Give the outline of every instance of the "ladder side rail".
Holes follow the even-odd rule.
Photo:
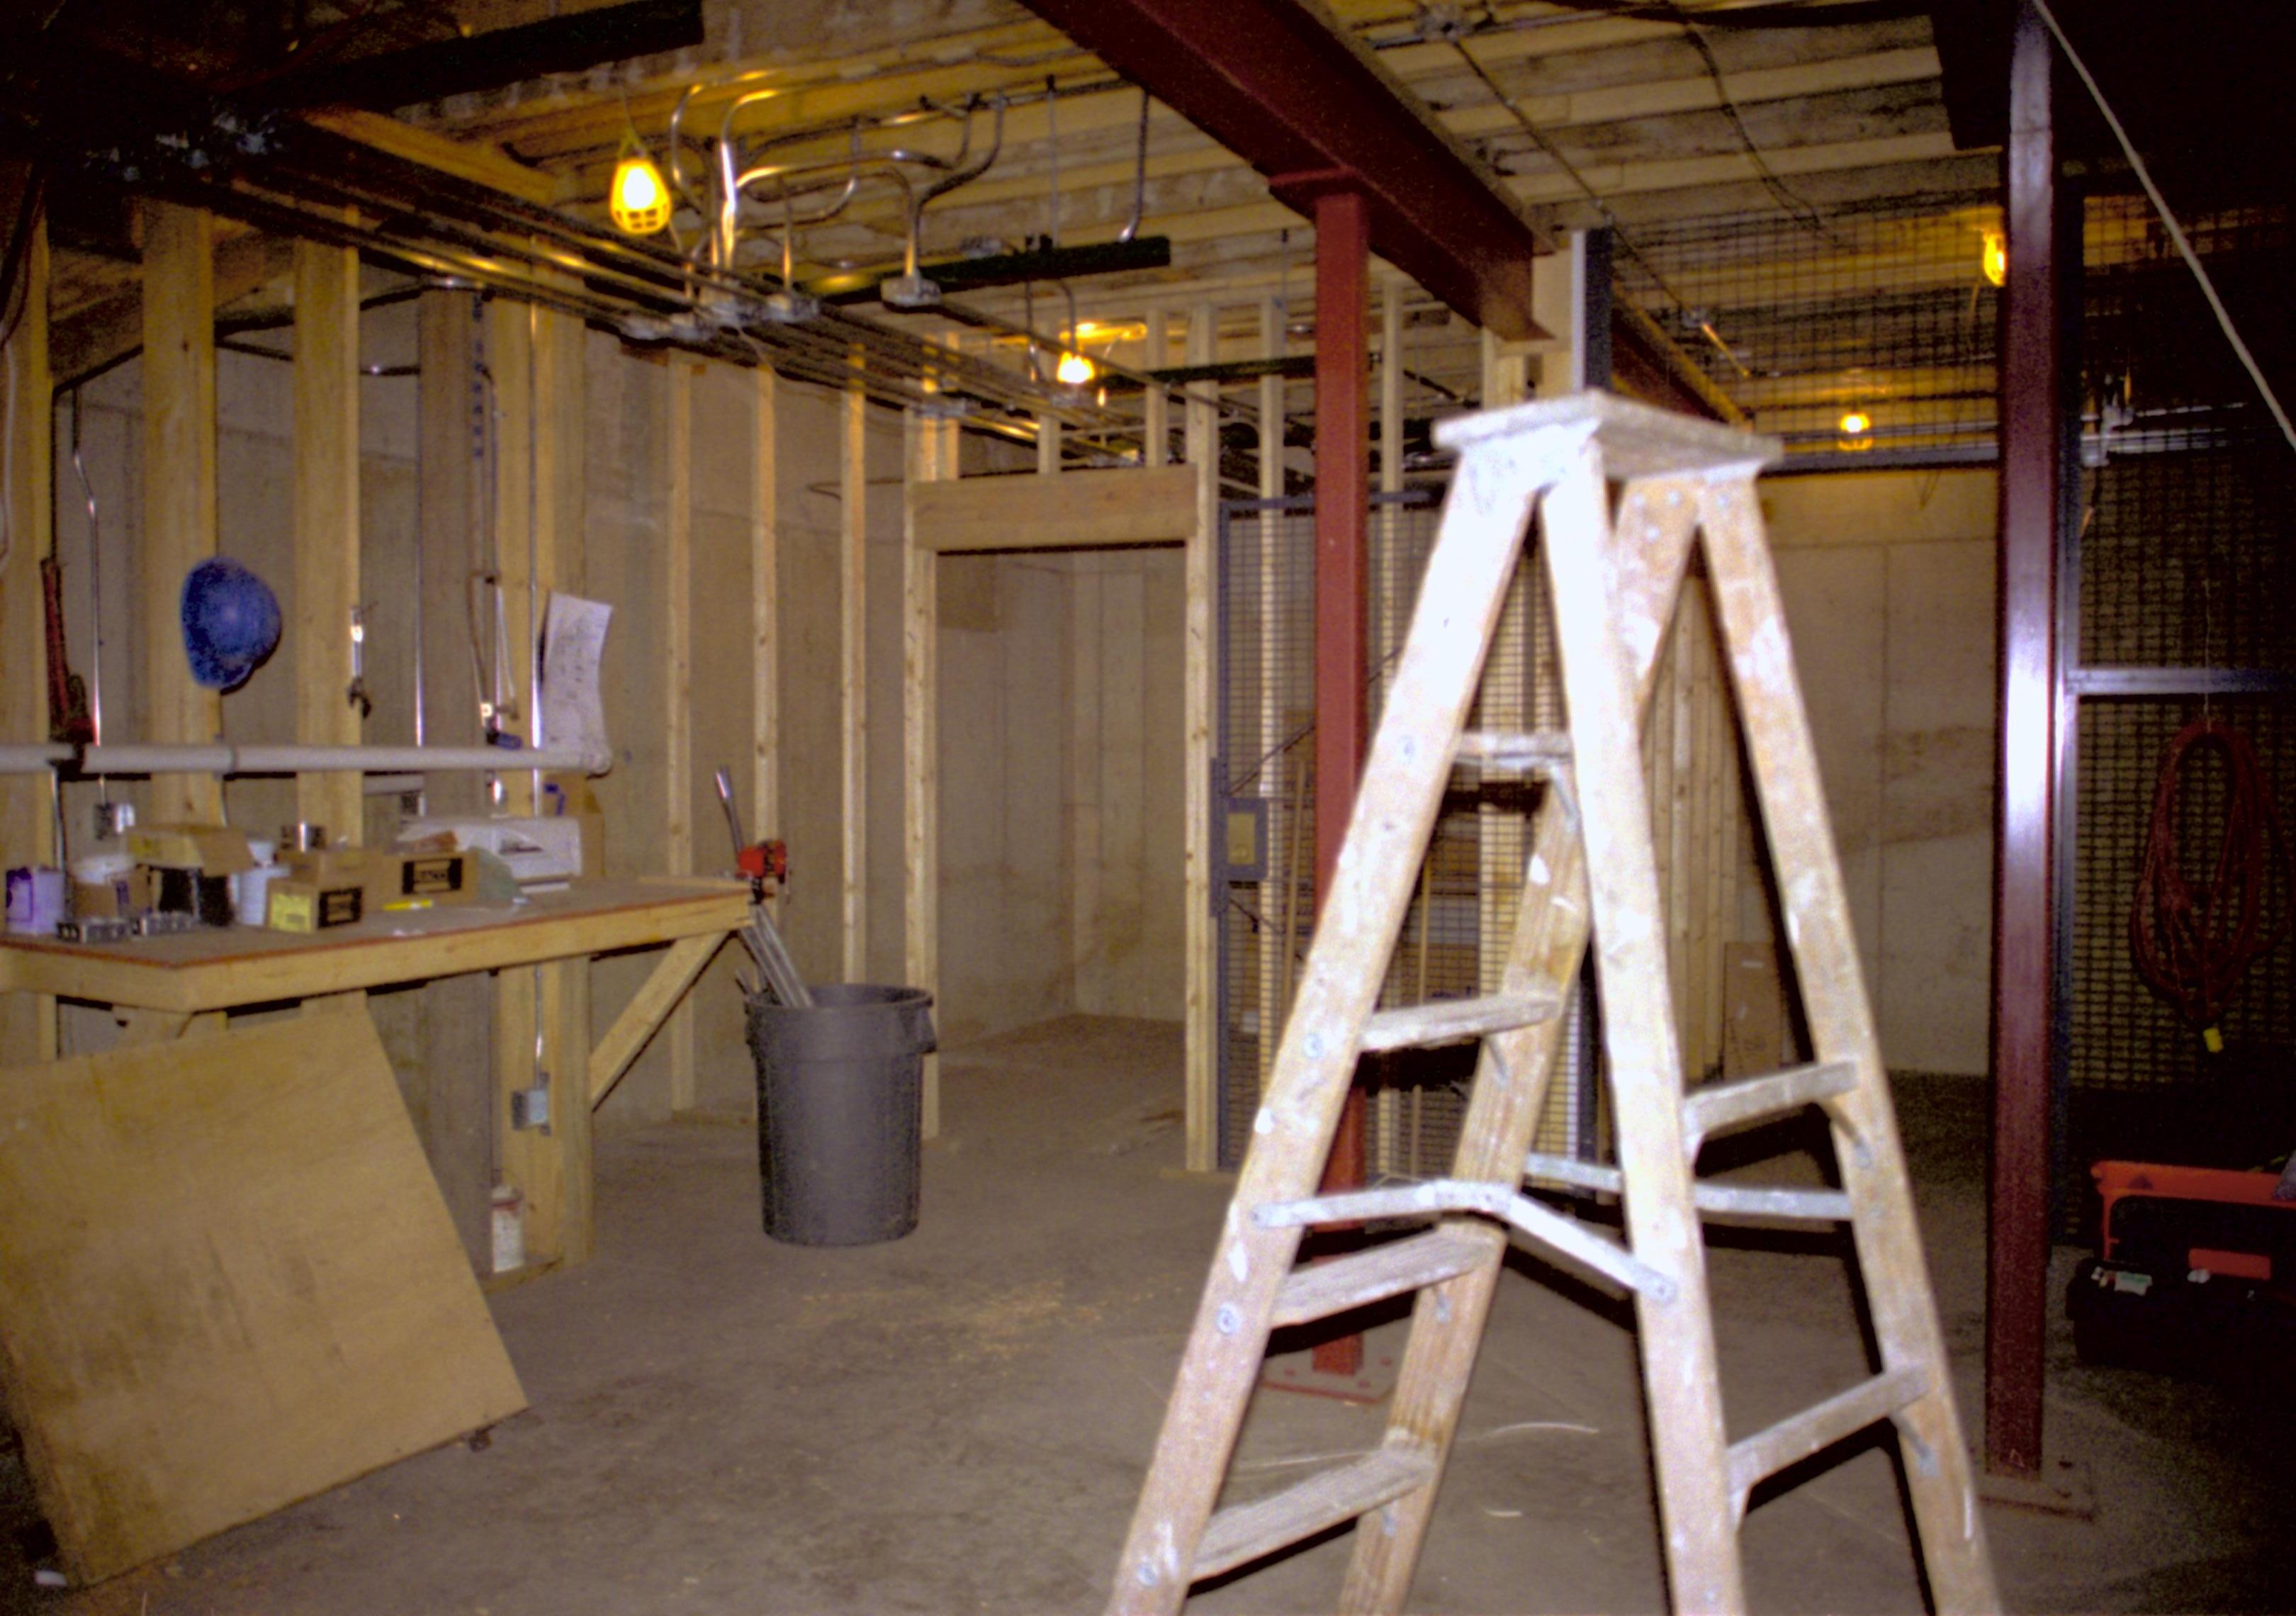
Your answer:
[[[1451,768],[1451,741],[1463,726],[1533,504],[1592,432],[1591,422],[1529,431],[1462,457],[1326,901],[1321,905],[1304,972],[1227,1216],[1113,1583],[1111,1613],[1177,1612],[1186,1595],[1200,1541],[1221,1486],[1261,1359],[1276,1298],[1294,1262],[1301,1231],[1254,1226],[1247,1209],[1311,1194],[1323,1169],[1357,1057],[1358,1038],[1372,1011]]]
[[[1727,1446],[1702,1248],[1681,1115],[1684,1087],[1649,808],[1636,733],[1633,669],[1611,611],[1585,609],[1608,599],[1607,496],[1599,454],[1591,449],[1543,502],[1540,543],[1553,589],[1603,998],[1603,1038],[1617,1111],[1619,1151],[1627,1185],[1625,1218],[1634,1252],[1675,1281],[1675,1298],[1664,1302],[1638,1291],[1636,1302],[1670,1597],[1677,1611],[1726,1613],[1744,1610],[1743,1587],[1727,1481]]]
[[[1606,555],[1611,599],[1620,638],[1632,661],[1638,718],[1647,707],[1655,680],[1657,662],[1674,622],[1696,534],[1702,476],[1637,478],[1627,483],[1621,494]]]
[[[1490,1259],[1458,1278],[1420,1293],[1391,1407],[1390,1422],[1429,1447],[1439,1460],[1436,1481],[1387,1505],[1374,1516],[1375,1530],[1358,1529],[1338,1608],[1349,1612],[1398,1612],[1407,1595],[1486,1326],[1507,1240],[1502,1232],[1473,1219],[1456,1223],[1487,1243]],[[1536,813],[1524,895],[1505,975],[1505,983],[1575,983],[1586,952],[1588,909],[1584,845],[1561,792],[1550,787]],[[1452,1174],[1456,1178],[1516,1181],[1543,1110],[1563,1029],[1558,1021],[1502,1037],[1480,1053]],[[1629,482],[1621,498],[1617,544],[1633,541],[1677,556],[1640,572],[1665,582],[1641,585],[1615,606],[1636,664],[1636,712],[1645,709],[1652,693],[1658,650],[1674,611],[1695,524],[1695,479],[1649,479]],[[1502,1084],[1501,1070],[1518,1079]]]
[[[1859,1076],[1855,1088],[1826,1103],[1852,1222],[1860,1273],[1885,1371],[1930,1367],[1930,1390],[1897,1419],[1906,1447],[1905,1471],[1932,1595],[1940,1613],[1998,1610],[1998,1600],[1913,1202],[1783,608],[1751,473],[1710,485],[1701,514],[1708,564],[1778,884],[1782,911],[1817,1061],[1853,1062]]]
[[[1337,1608],[1344,1612],[1398,1611],[1410,1585],[1480,1347],[1509,1238],[1504,1230],[1480,1219],[1462,1218],[1445,1224],[1483,1243],[1487,1259],[1458,1277],[1420,1292],[1390,1407],[1388,1428],[1431,1452],[1438,1461],[1434,1480],[1386,1505],[1358,1526]],[[1537,1128],[1565,1025],[1559,1018],[1487,1039],[1480,1054],[1452,1169],[1456,1178],[1520,1184],[1520,1163]],[[1574,981],[1586,941],[1587,893],[1583,847],[1560,792],[1549,789],[1534,814],[1528,883],[1503,975],[1503,991],[1542,980]]]

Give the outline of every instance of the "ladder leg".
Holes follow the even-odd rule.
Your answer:
[[[1439,807],[1441,791],[1533,502],[1584,434],[1538,434],[1463,458],[1333,876],[1222,1234],[1111,1590],[1110,1612],[1176,1612],[1185,1597],[1203,1530],[1220,1487],[1263,1355],[1276,1295],[1296,1257],[1300,1230],[1257,1225],[1250,1209],[1312,1195],[1328,1153],[1369,1017]]]
[[[1433,1449],[1442,1473],[1484,1330],[1506,1242],[1498,1231],[1471,1224],[1490,1243],[1492,1261],[1419,1297],[1392,1407],[1391,1425]],[[1695,525],[1696,479],[1631,481],[1620,502],[1611,585],[1621,636],[1635,667],[1637,713],[1649,703],[1659,648],[1674,611]],[[1550,791],[1538,815],[1522,900],[1507,965],[1509,989],[1520,980],[1568,984],[1577,981],[1588,936],[1583,842],[1558,796]],[[1564,1025],[1560,1020],[1505,1036],[1498,1042],[1505,1073],[1531,1075],[1531,1083],[1502,1083],[1488,1048],[1480,1059],[1453,1177],[1516,1182],[1544,1107]],[[1385,1505],[1374,1530],[1359,1530],[1339,1608],[1349,1612],[1398,1611],[1407,1594],[1438,1490],[1432,1483]]]
[[[1359,1526],[1338,1608],[1348,1612],[1398,1611],[1407,1592],[1472,1372],[1508,1241],[1502,1231],[1488,1223],[1462,1219],[1489,1247],[1487,1261],[1456,1278],[1420,1292],[1389,1423],[1389,1441],[1406,1441],[1437,1460],[1437,1479],[1388,1505]],[[1565,1021],[1559,1017],[1487,1040],[1480,1055],[1453,1177],[1518,1185],[1547,1089]],[[1584,857],[1576,829],[1552,790],[1537,812],[1529,872],[1505,972],[1503,991],[1518,991],[1535,982],[1575,981],[1587,936]]]
[[[1843,1185],[1850,1197],[1858,1265],[1885,1370],[1920,1366],[1929,1373],[1929,1390],[1899,1415],[1908,1487],[1931,1593],[1941,1615],[2000,1608],[1896,1125],[1873,1025],[1820,779],[1753,488],[1748,480],[1714,484],[1702,499],[1707,554],[1778,882],[1786,928],[1817,1060],[1852,1062],[1858,1082],[1830,1105]]]
[[[1629,1241],[1637,1257],[1675,1280],[1672,1298],[1636,1297],[1647,1402],[1671,1597],[1677,1611],[1742,1612],[1744,1603],[1703,1254],[1680,1112],[1684,1089],[1669,980],[1650,816],[1636,738],[1632,674],[1611,611],[1572,611],[1562,603],[1608,600],[1604,547],[1607,501],[1599,457],[1593,452],[1547,496],[1540,540],[1554,589],[1603,996],[1603,1039],[1614,1090]]]

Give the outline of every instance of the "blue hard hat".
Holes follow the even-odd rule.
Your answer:
[[[282,617],[276,596],[258,575],[234,561],[212,557],[196,563],[186,574],[182,591],[180,611],[187,660],[193,677],[201,686],[226,691],[237,687],[273,652],[282,635]]]

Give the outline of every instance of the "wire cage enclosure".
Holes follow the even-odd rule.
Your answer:
[[[1618,297],[1632,318],[1650,321],[1747,415],[1753,429],[1784,438],[1792,461],[1857,469],[1865,463],[1964,459],[1990,449],[1997,432],[1995,374],[2003,225],[1996,201],[1940,194],[1801,216],[1776,210],[1638,228],[1613,254]]]
[[[1240,1163],[1314,930],[1313,498],[1228,502],[1220,519],[1214,832],[1218,936],[1220,1161]],[[1671,923],[1669,947],[1686,1070],[1694,1079],[1719,1072],[1723,1056],[1724,944],[1736,913],[1744,831],[1739,752],[1702,581],[1693,577],[1662,664],[1644,737],[1657,839]],[[1382,1009],[1494,992],[1517,913],[1539,785],[1455,770],[1379,999]],[[1367,1158],[1378,1179],[1445,1177],[1455,1157],[1476,1045],[1368,1057],[1357,1078],[1369,1090]],[[1468,723],[1485,729],[1554,728],[1564,722],[1551,612],[1533,549],[1526,549]],[[1375,497],[1369,517],[1370,719],[1375,726],[1437,531],[1439,488]],[[1535,1147],[1545,1153],[1595,1160],[1603,1147],[1591,989],[1581,980]]]
[[[2253,746],[2261,791],[2284,812],[2296,808],[2296,619],[2287,609],[2296,575],[2296,454],[2278,433],[2166,234],[2141,196],[2091,195],[2085,203],[2080,361],[2081,451],[2062,546],[2065,706],[2060,835],[2058,1224],[2070,1235],[2091,1223],[2090,1163],[2113,1155],[2252,1168],[2296,1144],[2296,959],[2288,851],[2262,825],[2226,842],[2226,815],[2237,782],[2216,747],[2189,753],[2157,833],[2204,906],[2214,897],[2220,925],[2243,880],[2256,889],[2256,950],[2218,1014],[2183,1014],[2141,974],[2134,920],[2153,923],[2139,891],[2166,750],[2195,720],[2228,726]],[[2296,352],[2285,311],[2292,224],[2286,208],[2232,209],[2185,220],[2191,242],[2265,367],[2285,389]]]

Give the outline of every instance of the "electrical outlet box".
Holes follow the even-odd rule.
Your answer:
[[[531,1087],[513,1091],[511,1096],[512,1122],[514,1129],[545,1128],[550,1121],[550,1093],[547,1077]]]

